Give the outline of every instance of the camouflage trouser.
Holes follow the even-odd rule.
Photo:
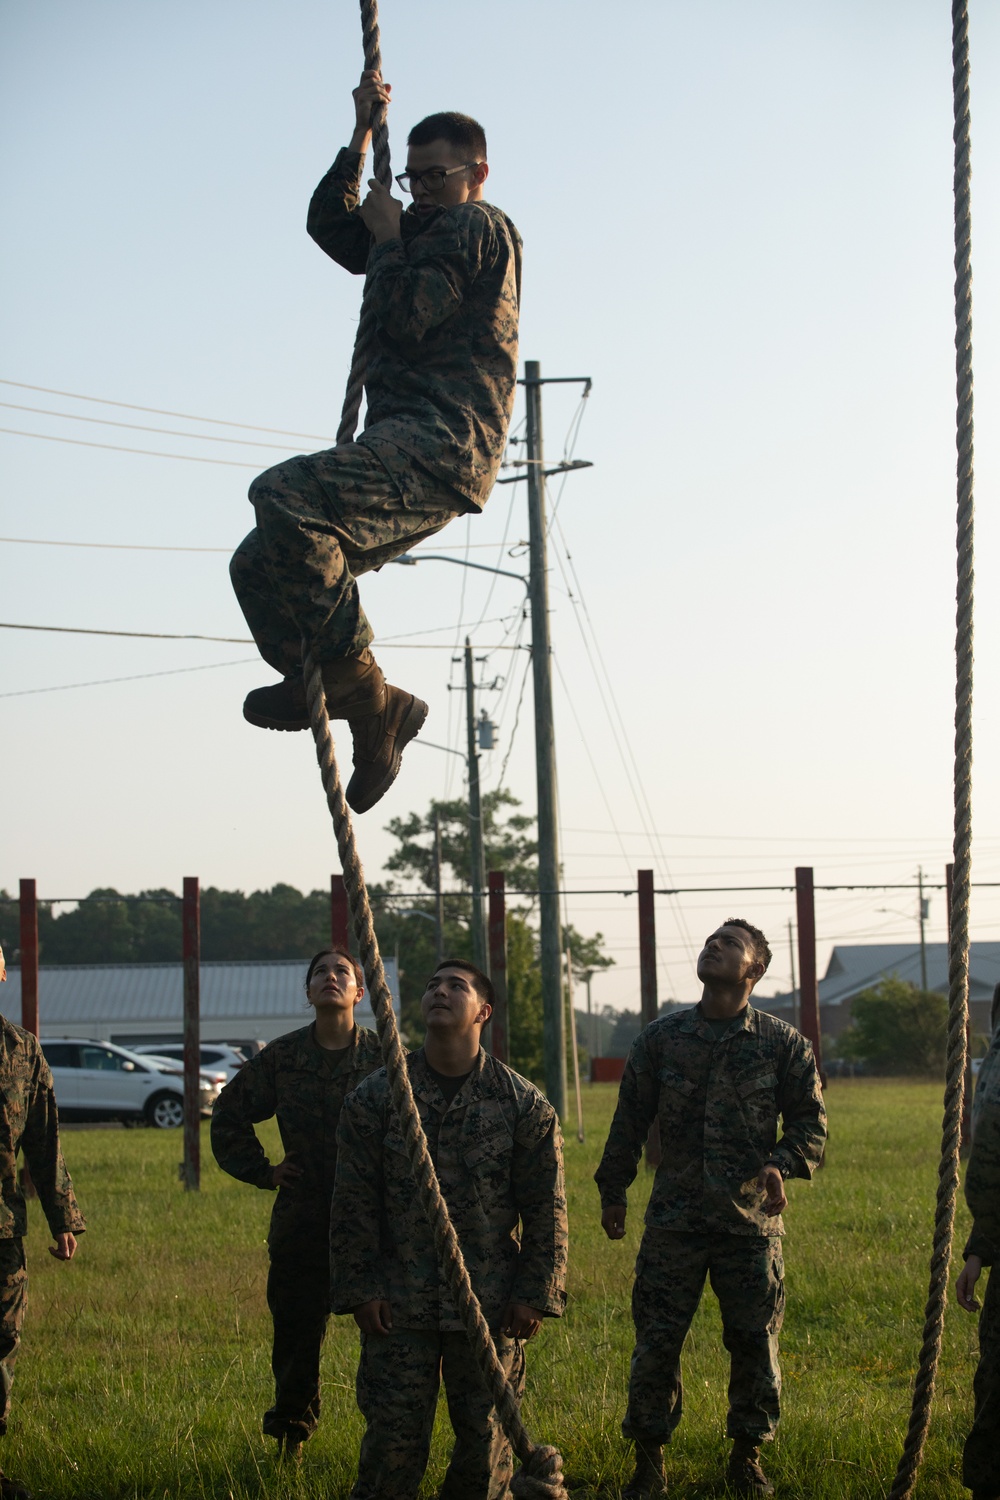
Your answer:
[[[315,1431],[320,1415],[320,1355],[329,1316],[329,1254],[322,1242],[318,1254],[283,1255],[271,1257],[267,1286],[267,1299],[273,1322],[272,1367],[275,1383],[275,1399],[263,1418],[263,1433],[275,1437],[289,1437],[294,1441],[305,1441]]]
[[[780,1239],[773,1237],[750,1238],[727,1234],[701,1235],[646,1228],[639,1251],[632,1302],[636,1341],[631,1363],[628,1406],[623,1428],[624,1436],[657,1444],[667,1442],[682,1416],[681,1349],[701,1296],[707,1274],[720,1305],[724,1344],[730,1355],[728,1435],[760,1442],[771,1438],[778,1422],[781,1379],[778,1358],[778,1338],[784,1311],[783,1263]]]
[[[982,1491],[990,1495],[1000,1492],[1000,1271],[992,1270],[987,1283],[979,1325],[980,1357],[974,1380],[975,1409],[974,1422],[965,1444],[963,1458],[963,1483],[968,1488]]]
[[[301,671],[303,639],[320,662],[356,655],[372,643],[373,632],[361,606],[356,576],[380,567],[432,535],[469,506],[458,493],[414,464],[389,472],[374,446],[361,441],[284,462],[259,475],[249,489],[258,522],[231,558],[230,573],[236,595],[262,657],[285,677]]]
[[[6,1433],[10,1409],[14,1367],[19,1346],[27,1295],[27,1272],[22,1238],[0,1240],[0,1435]]]
[[[356,1398],[367,1423],[352,1500],[416,1500],[428,1456],[440,1382],[442,1375],[455,1442],[439,1500],[501,1500],[508,1495],[513,1466],[510,1446],[503,1432],[465,1333],[402,1329],[383,1336],[362,1335]],[[524,1384],[524,1356],[522,1343],[493,1334],[508,1380],[520,1397]]]

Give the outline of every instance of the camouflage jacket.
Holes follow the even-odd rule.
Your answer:
[[[292,1248],[306,1235],[325,1247],[337,1158],[337,1127],[345,1097],[366,1077],[383,1065],[378,1040],[373,1032],[356,1026],[351,1050],[331,1066],[314,1039],[313,1024],[269,1042],[222,1090],[215,1104],[211,1124],[211,1145],[219,1167],[240,1180],[273,1192],[272,1166],[254,1131],[254,1124],[276,1117],[285,1156],[292,1153],[303,1174],[293,1186],[279,1188],[271,1219],[269,1246],[273,1253]]]
[[[17,1179],[16,1152],[21,1149],[53,1236],[66,1232],[80,1233],[86,1228],[60,1148],[57,1110],[51,1074],[35,1036],[0,1016],[0,1240],[22,1237],[27,1231],[26,1203]]]
[[[485,202],[465,203],[422,217],[411,206],[402,213],[399,238],[377,246],[358,213],[363,156],[343,149],[313,195],[307,219],[308,232],[326,253],[354,274],[368,273],[367,296],[378,323],[378,349],[365,378],[368,404],[363,440],[373,446],[392,473],[393,457],[409,466],[412,460],[463,496],[468,510],[481,510],[490,493],[502,457],[514,401],[517,373],[521,259],[521,237],[501,210]]]
[[[1000,1259],[1000,1031],[995,1031],[989,1050],[978,1075],[972,1110],[972,1140],[965,1180],[965,1194],[974,1222],[963,1255],[978,1255],[985,1265],[994,1266]]]
[[[555,1317],[563,1312],[567,1251],[567,1224],[560,1129],[554,1109],[535,1086],[484,1052],[449,1106],[429,1073],[422,1049],[407,1058],[413,1090],[437,1173],[475,1290],[488,1322],[495,1327],[506,1304],[513,1299]],[[332,1307],[336,1313],[348,1312],[370,1299],[389,1300],[394,1327],[461,1330],[463,1325],[437,1262],[432,1235],[420,1204],[384,1070],[364,1083],[345,1103],[339,1131],[340,1151],[331,1218]]]
[[[697,1006],[660,1018],[643,1030],[632,1047],[621,1084],[617,1108],[596,1178],[603,1206],[624,1204],[650,1127],[658,1116],[662,1150],[645,1219],[651,1227],[696,1232],[719,1231],[750,1236],[782,1234],[781,1218],[766,1219],[755,1180],[766,1161],[780,1166],[783,1176],[809,1177],[821,1158],[827,1121],[811,1045],[792,1027],[747,1005],[721,1037],[717,1039]],[[776,1139],[779,1114],[784,1125],[781,1140]]]

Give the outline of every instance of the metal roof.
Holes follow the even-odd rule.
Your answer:
[[[71,1026],[74,1034],[102,1033],[124,1024],[142,1027],[181,1028],[183,1021],[183,965],[179,963],[40,966],[39,975],[39,1020],[41,1033],[52,1035]],[[301,959],[268,961],[204,962],[200,965],[200,1017],[216,1033],[221,1026],[271,1035],[306,1023],[309,1013],[302,988],[307,965]],[[18,1025],[21,1019],[21,974],[18,966],[9,967],[7,984],[0,990],[0,1010]],[[395,1011],[399,1014],[399,987],[396,961],[383,959]],[[375,1025],[367,993],[355,1012],[359,1025]]]
[[[825,976],[818,984],[820,1006],[839,1006],[891,974],[922,988],[920,944],[872,944],[868,945],[838,945],[833,948]],[[970,1000],[991,1000],[995,986],[1000,982],[1000,942],[977,942],[970,943]],[[948,945],[944,943],[927,943],[925,947],[928,989],[944,993],[948,991]],[[791,1003],[791,995],[782,994],[770,998],[766,1004]]]

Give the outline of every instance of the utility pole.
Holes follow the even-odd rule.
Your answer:
[[[928,986],[925,933],[925,922],[929,912],[929,901],[925,901],[923,893],[923,876],[922,867],[918,867],[919,921],[921,984],[922,991],[927,992]]]
[[[439,810],[435,809],[434,820],[434,858],[435,892],[436,952],[436,964],[440,965],[444,957],[444,916],[442,886],[442,850],[440,816]]]
[[[489,973],[489,956],[483,905],[486,882],[477,739],[474,690],[474,666],[471,642],[467,636],[465,644],[465,667],[468,749],[470,853],[472,885],[472,927],[474,962],[484,972]]]
[[[560,873],[557,824],[557,792],[546,561],[546,527],[540,362],[528,360],[525,365],[527,470],[530,568],[529,589],[531,608],[539,860],[540,960],[543,1003],[543,1039],[546,1094],[561,1119],[566,1111],[566,1065],[561,943],[558,890]]]

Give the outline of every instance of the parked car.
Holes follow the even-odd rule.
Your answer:
[[[247,1058],[237,1047],[224,1043],[203,1043],[200,1048],[200,1068],[213,1072],[224,1070],[226,1083],[246,1064]],[[136,1043],[130,1050],[139,1055],[153,1055],[183,1064],[184,1047],[182,1043]]]
[[[65,1122],[119,1120],[126,1124],[147,1124],[159,1129],[177,1128],[183,1124],[184,1074],[172,1061],[162,1060],[158,1062],[111,1043],[89,1039],[42,1039],[41,1046],[53,1076],[59,1114]],[[200,1113],[209,1116],[221,1086],[217,1078],[201,1074]]]

